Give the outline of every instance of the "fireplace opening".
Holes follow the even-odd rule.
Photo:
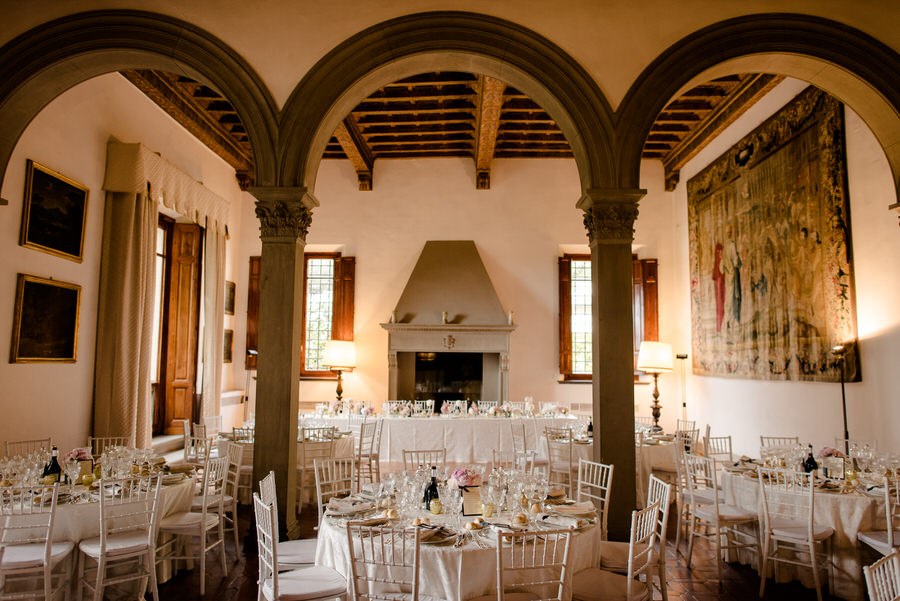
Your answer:
[[[415,356],[415,398],[419,400],[435,399],[435,410],[439,411],[443,400],[465,400],[473,402],[482,398],[483,369],[483,353],[463,353],[417,352]]]

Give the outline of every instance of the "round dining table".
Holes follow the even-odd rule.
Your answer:
[[[422,543],[420,553],[420,595],[428,595],[448,601],[459,601],[497,592],[497,538],[492,526],[477,535],[478,543],[469,538],[459,548],[452,543],[434,544]],[[345,518],[335,517],[325,517],[320,525],[316,555],[316,565],[330,567],[346,577],[350,574],[350,553]],[[601,530],[598,524],[591,524],[575,531],[569,552],[568,578],[581,570],[600,565],[599,551],[601,536]],[[433,516],[422,511],[421,516],[427,515],[433,525],[441,524],[453,527],[451,517],[444,515]],[[566,586],[567,595],[571,595],[571,586]],[[502,520],[508,516],[500,514],[497,520]],[[472,518],[462,517],[464,521]]]

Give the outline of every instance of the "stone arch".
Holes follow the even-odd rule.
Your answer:
[[[246,128],[253,148],[257,184],[272,184],[275,180],[276,106],[261,79],[237,53],[216,37],[188,23],[168,16],[134,10],[103,10],[70,15],[38,26],[20,35],[0,48],[0,121],[4,126],[0,132],[0,177],[4,174],[10,157],[19,138],[32,119],[53,99],[71,87],[95,76],[124,69],[149,68],[185,74],[217,89],[234,105]]]
[[[807,81],[839,98],[860,115],[880,140],[892,169],[896,188],[900,186],[900,54],[869,35],[840,23],[807,15],[773,13],[740,17],[711,25],[677,42],[645,69],[629,90],[616,116],[616,130],[621,142],[617,150],[619,185],[637,187],[642,148],[654,119],[667,102],[681,90],[697,82],[736,72],[759,72],[783,74]]]
[[[459,12],[433,12],[400,17],[369,28],[350,38],[319,61],[296,87],[283,109],[279,139],[284,141],[279,158],[281,186],[313,190],[321,154],[335,127],[359,101],[382,85],[412,74],[441,69],[466,70],[493,76],[517,87],[530,96],[556,120],[573,150],[583,189],[611,187],[616,181],[611,143],[613,128],[611,107],[594,81],[572,58],[552,42],[517,24],[490,16]]]

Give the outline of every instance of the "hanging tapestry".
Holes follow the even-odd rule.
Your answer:
[[[693,368],[694,374],[774,380],[836,381],[841,376],[831,347],[857,339],[844,138],[843,107],[838,100],[811,86],[687,183],[690,249]],[[859,380],[858,355],[851,350],[845,365],[847,380]]]

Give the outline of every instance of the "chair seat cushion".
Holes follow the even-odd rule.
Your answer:
[[[739,522],[749,522],[757,519],[757,514],[732,505],[724,504],[719,504],[718,507],[719,512],[718,521]],[[709,522],[716,522],[715,504],[708,506],[700,506],[694,508],[694,514],[700,519]]]
[[[203,497],[201,496],[192,497],[191,510],[197,512],[202,510],[203,504]],[[226,511],[230,509],[230,507],[234,502],[234,498],[229,495],[223,495],[222,498],[223,505]],[[218,498],[208,497],[207,500],[207,507],[211,510],[218,508]]]
[[[393,601],[412,601],[412,593],[378,593],[378,599],[387,599]],[[442,601],[440,598],[427,595],[418,594],[419,601]],[[535,601],[539,598],[535,596],[527,600],[523,599],[522,601]],[[507,595],[507,599],[509,599],[510,595]]]
[[[135,531],[129,532],[117,533],[109,536],[107,540],[106,552],[108,556],[113,556],[129,554],[147,550],[149,546],[146,532]],[[101,553],[101,545],[99,537],[82,540],[78,545],[80,550],[84,553],[93,558],[98,558]]]
[[[294,566],[311,565],[315,563],[315,559],[317,544],[317,539],[297,539],[278,542],[276,547],[278,559],[279,569],[285,569],[285,566]]]
[[[575,574],[572,582],[573,597],[574,601],[626,601],[628,580],[627,576],[596,568],[588,568]],[[632,601],[638,601],[650,598],[650,590],[644,583],[634,580],[632,587]]]
[[[344,595],[347,590],[346,579],[333,569],[321,566],[309,566],[285,572],[278,573],[279,600],[290,601],[299,601]],[[270,577],[263,584],[263,591],[265,599],[274,599],[273,581]]]
[[[878,551],[883,555],[889,554],[891,548],[888,542],[888,534],[887,530],[880,530],[876,531],[864,531],[858,533],[858,541],[868,545]],[[895,546],[900,542],[900,529],[893,530],[893,540]]]
[[[181,512],[166,517],[161,520],[159,526],[160,531],[164,531],[178,533],[184,533],[188,531],[198,532],[203,522],[203,514],[192,512]],[[214,527],[219,523],[220,517],[214,513],[207,513],[204,527],[204,531]]]
[[[623,573],[627,572],[629,553],[629,543],[624,541],[601,541],[598,546],[601,563],[600,567],[605,570]],[[658,552],[654,549],[651,554],[651,563],[656,564],[658,560]],[[646,547],[643,545],[638,545],[638,549],[642,551]]]
[[[570,472],[572,467],[569,463],[561,461],[554,461],[550,463],[551,471],[558,472]]]
[[[536,467],[541,466],[539,467],[544,467],[549,465],[549,462],[547,458],[543,457],[535,457],[533,461],[533,465]]]
[[[0,563],[3,569],[23,569],[40,567],[44,565],[44,557],[45,545],[40,543],[15,545],[17,544],[5,545]],[[72,542],[66,541],[51,544],[50,563],[54,565],[67,556],[75,546]]]
[[[697,505],[710,505],[715,503],[715,497],[712,490],[708,489],[702,489],[693,491],[693,502]],[[684,495],[686,500],[690,501],[690,494],[686,492]],[[724,500],[722,495],[720,492],[719,497],[720,504]]]
[[[781,525],[771,528],[772,535],[779,539],[794,541],[806,541],[808,534],[808,527],[806,522],[799,521],[794,524],[787,524]],[[830,527],[813,524],[813,539],[816,541],[821,541],[832,536],[835,531]]]
[[[541,597],[536,594],[528,592],[513,592],[504,594],[504,601],[538,601]],[[488,595],[480,596],[473,599],[469,599],[466,601],[494,601],[498,598],[496,594],[492,594]]]

